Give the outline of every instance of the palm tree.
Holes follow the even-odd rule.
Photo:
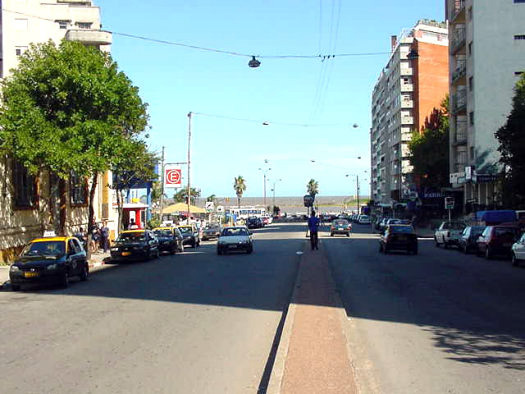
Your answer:
[[[319,186],[318,182],[313,179],[312,179],[308,182],[307,187],[307,193],[315,199],[315,197],[319,192]]]
[[[206,198],[207,203],[208,202],[214,202],[215,204],[216,200],[216,195],[214,194],[211,195]]]
[[[240,207],[240,202],[243,194],[246,189],[246,185],[245,181],[243,177],[239,175],[238,177],[234,178],[234,184],[233,186],[237,196],[238,202],[238,207]]]

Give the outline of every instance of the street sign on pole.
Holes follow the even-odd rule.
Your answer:
[[[314,198],[313,196],[309,195],[305,195],[303,199],[304,199],[304,206],[307,207],[312,207],[315,199]]]
[[[207,212],[212,212],[214,209],[214,202],[212,201],[207,201],[205,204],[205,208]]]
[[[445,209],[450,210],[454,209],[455,201],[454,197],[445,197]]]
[[[164,188],[178,188],[182,187],[182,171],[180,166],[174,165],[166,164],[164,170]]]

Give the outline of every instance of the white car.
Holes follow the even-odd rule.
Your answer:
[[[220,255],[225,254],[231,251],[244,251],[248,254],[251,254],[253,251],[253,242],[250,230],[245,226],[236,226],[232,227],[227,227],[223,229],[219,237],[217,244],[217,254]]]
[[[360,215],[358,219],[358,223],[361,224],[370,224],[371,222],[370,217],[367,215]]]
[[[465,223],[456,221],[444,221],[440,226],[435,232],[434,237],[436,247],[442,245],[446,248],[452,245],[459,246],[459,241],[466,226]]]
[[[518,266],[521,261],[525,261],[525,233],[524,233],[519,240],[512,245],[511,253],[513,266]]]

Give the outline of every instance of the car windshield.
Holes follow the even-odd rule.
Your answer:
[[[22,253],[23,256],[30,256],[45,255],[54,256],[61,255],[65,253],[65,241],[46,241],[44,242],[37,242],[31,243],[25,247]]]
[[[192,232],[192,231],[191,227],[179,227],[180,232],[183,234],[191,234]]]
[[[401,219],[389,219],[388,222],[390,224],[396,224],[401,223]]]
[[[218,231],[219,229],[219,227],[217,226],[209,226],[205,229],[208,231]]]
[[[341,219],[339,220],[335,220],[333,223],[334,226],[341,226],[348,225],[348,221],[346,220]]]
[[[514,228],[497,228],[496,226],[494,233],[495,236],[506,240],[511,240],[515,237],[516,232]]]
[[[413,233],[413,228],[410,226],[392,226],[391,225],[390,230],[392,233],[404,233],[408,234],[409,233]]]
[[[222,231],[221,236],[246,236],[248,235],[248,231],[246,229],[242,228],[227,228]]]
[[[144,241],[145,239],[145,233],[143,232],[131,232],[129,233],[121,233],[117,240],[117,242],[137,242]]]
[[[462,230],[465,228],[465,224],[458,222],[446,222],[448,223],[444,223],[443,228],[444,229],[458,230]]]
[[[169,237],[173,236],[173,234],[171,230],[164,229],[166,230],[155,230],[154,233],[157,237]]]

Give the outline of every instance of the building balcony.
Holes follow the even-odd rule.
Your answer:
[[[402,116],[401,119],[401,124],[404,125],[413,125],[414,123],[414,118],[411,116]]]
[[[465,53],[466,39],[466,29],[464,28],[460,28],[456,29],[452,36],[452,38],[449,45],[451,53],[454,54],[461,53]]]
[[[414,108],[414,101],[412,100],[401,100],[401,108],[404,109],[410,109]]]
[[[463,90],[458,93],[453,95],[452,98],[452,113],[455,114],[462,113],[466,112],[467,101],[466,92]]]
[[[451,8],[450,13],[449,21],[452,23],[464,23],[465,21],[465,0],[453,0]]]
[[[85,45],[99,46],[102,45],[110,45],[112,42],[112,33],[107,31],[98,30],[80,29],[71,29],[67,31],[65,38],[69,41],[74,41],[79,42]]]
[[[400,75],[403,76],[412,76],[413,74],[413,70],[414,69],[410,68],[401,67],[400,70]]]
[[[455,84],[460,82],[465,85],[466,67],[466,61],[460,61],[462,62],[458,62],[457,66],[453,73],[452,74],[452,83]]]
[[[400,88],[401,92],[412,92],[414,91],[414,87],[413,84],[409,83],[402,83]]]

